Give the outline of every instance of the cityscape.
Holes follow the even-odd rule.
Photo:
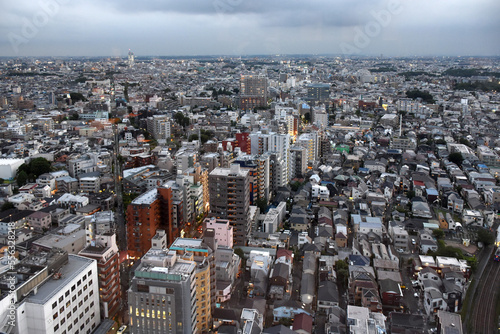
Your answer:
[[[484,1],[476,5],[457,0],[454,8],[429,1],[290,2],[287,8],[276,2],[225,0],[178,2],[88,1],[42,0],[34,4],[23,0],[1,4],[5,13],[0,32],[0,334],[470,334],[500,334],[500,65],[498,4]]]

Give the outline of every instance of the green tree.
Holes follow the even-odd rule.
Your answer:
[[[428,103],[434,103],[435,101],[433,97],[429,92],[425,91],[421,91],[417,89],[413,90],[410,90],[406,92],[406,96],[413,99],[420,98],[425,102]]]
[[[190,120],[189,117],[185,116],[184,115],[182,112],[177,112],[174,116],[174,120],[180,125],[184,127],[189,125],[190,124]]]
[[[348,271],[349,266],[346,260],[339,260],[335,262],[335,268],[337,275],[337,281],[344,289],[347,288],[349,275],[349,269]]]
[[[308,112],[304,114],[304,123],[308,124],[308,122],[309,124],[311,120],[311,116],[309,112]]]
[[[436,239],[443,239],[444,237],[444,231],[440,229],[435,229],[434,231],[433,229],[433,234]]]
[[[464,159],[461,153],[457,152],[453,152],[455,153],[451,153],[448,157],[448,160],[460,166]]]
[[[30,166],[28,164],[24,163],[20,166],[19,167],[17,171],[18,175],[21,171],[25,171],[23,172],[28,173],[30,172]]]
[[[415,198],[415,192],[413,190],[409,190],[411,191],[408,191],[407,195],[408,199],[409,199],[411,200],[414,196]]]
[[[42,157],[40,157],[34,159],[30,161],[30,169],[31,173],[35,175],[35,177],[37,177],[41,175],[41,174],[48,173],[52,170],[51,163],[46,159]]]
[[[256,202],[257,207],[259,207],[261,213],[263,213],[267,212],[267,207],[268,207],[267,203],[267,199],[265,198],[258,198]]]
[[[298,190],[302,184],[301,182],[297,181],[293,182],[290,183],[291,190],[295,192],[298,191]]]
[[[15,208],[14,204],[10,202],[6,201],[7,202],[4,202],[0,209],[1,212],[7,211],[7,210]]]
[[[280,318],[279,323],[280,324],[286,327],[289,327],[293,325],[293,320],[290,318]]]
[[[443,139],[438,139],[440,140],[436,140],[435,143],[437,145],[445,145],[448,143]]]
[[[238,255],[243,262],[245,259],[244,252],[241,248],[235,248],[234,250],[234,254]]]
[[[22,171],[18,173],[17,178],[17,183],[19,187],[20,187],[24,186],[27,182],[28,178],[28,174],[23,170]]]
[[[71,92],[70,95],[70,97],[73,103],[79,101],[86,101],[86,99],[81,93],[75,92]]]
[[[485,229],[479,229],[477,233],[477,241],[480,242],[481,242],[486,246],[493,244],[495,241],[495,237],[493,233]]]
[[[127,208],[130,203],[139,195],[135,193],[129,193],[127,194],[123,194],[122,199],[123,197],[123,207],[126,208]]]

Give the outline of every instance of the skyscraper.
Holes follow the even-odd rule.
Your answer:
[[[132,67],[134,65],[135,59],[134,53],[129,49],[128,56],[128,63],[129,67]]]
[[[210,211],[210,216],[220,219],[228,219],[233,227],[234,235],[234,243],[237,245],[246,245],[251,226],[249,222],[250,190],[250,184],[249,171],[240,169],[240,165],[234,164],[229,168],[215,168],[209,175]]]

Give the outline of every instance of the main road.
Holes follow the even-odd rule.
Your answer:
[[[115,213],[117,234],[117,238],[118,246],[120,251],[126,251],[127,247],[126,228],[125,230],[124,212],[122,192],[121,177],[122,179],[121,170],[121,166],[118,160],[119,150],[119,133],[117,124],[113,124],[114,138],[114,150],[113,154],[114,176],[114,180],[116,197],[115,200],[117,204],[117,209]]]

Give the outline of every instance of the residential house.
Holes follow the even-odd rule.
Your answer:
[[[319,282],[317,298],[317,304],[318,310],[322,309],[328,313],[330,309],[336,306],[339,306],[339,302],[340,298],[337,286],[335,282],[327,280]]]
[[[313,333],[313,319],[311,315],[304,313],[300,313],[295,316],[292,328],[296,333],[301,334],[309,334]]]
[[[400,284],[390,279],[384,279],[379,281],[380,294],[383,306],[386,307],[396,308],[399,309],[403,298],[403,293]]]

